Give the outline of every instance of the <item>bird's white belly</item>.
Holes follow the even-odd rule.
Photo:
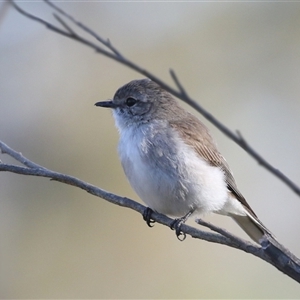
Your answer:
[[[130,141],[126,136],[120,141],[119,152],[122,164],[127,177],[131,185],[139,196],[149,207],[158,212],[172,216],[181,217],[193,209],[199,214],[221,210],[228,198],[228,193],[224,179],[224,173],[218,168],[210,165],[198,156],[196,152],[190,147],[182,142],[179,136],[176,142],[176,148],[181,150],[176,152],[176,158],[172,159],[163,156],[163,150],[158,147],[155,149],[156,153],[155,159],[149,160],[144,145],[143,136],[135,135],[131,135]]]

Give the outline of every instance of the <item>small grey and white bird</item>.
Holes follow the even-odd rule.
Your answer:
[[[232,217],[237,223],[257,244],[265,234],[271,235],[270,231],[261,223],[254,212],[238,189],[232,173],[226,161],[219,151],[206,126],[198,119],[180,106],[171,94],[162,89],[159,85],[148,79],[142,80],[134,80],[118,89],[112,100],[97,102],[96,106],[111,108],[120,137],[118,150],[123,169],[132,187],[143,201],[153,210],[160,213],[179,218],[184,222],[190,215],[202,215],[211,212]]]

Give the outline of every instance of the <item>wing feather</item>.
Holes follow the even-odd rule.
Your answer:
[[[187,112],[186,118],[180,119],[175,119],[170,121],[170,126],[178,131],[183,140],[194,149],[199,156],[213,166],[218,167],[224,172],[227,186],[228,190],[237,198],[247,210],[251,214],[256,218],[258,218],[247,202],[241,193],[238,189],[232,173],[230,169],[228,164],[225,159],[220,153],[206,126],[202,123],[195,117]]]

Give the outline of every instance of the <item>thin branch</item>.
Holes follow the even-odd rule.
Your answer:
[[[55,26],[48,22],[27,12],[25,11],[13,1],[12,0],[8,0],[15,9],[20,13],[28,18],[44,25],[49,29],[57,33],[61,34],[65,36],[69,36],[69,34]]]
[[[189,97],[183,86],[181,84],[177,77],[177,75],[176,75],[174,70],[172,69],[169,70],[171,76],[173,80],[177,86],[180,92],[183,97],[187,98]]]
[[[19,12],[25,16],[44,25],[51,30],[88,46],[100,53],[132,69],[154,81],[167,91],[188,104],[201,114],[229,138],[232,140],[242,148],[262,166],[283,182],[299,196],[300,196],[300,187],[280,171],[269,163],[260,155],[238,134],[236,134],[219,121],[211,114],[207,111],[194,100],[188,96],[173,70],[170,71],[171,76],[179,91],[174,89],[148,71],[142,68],[126,58],[114,47],[112,45],[108,39],[106,40],[101,37],[93,31],[71,16],[48,0],[44,0],[48,5],[67,18],[77,26],[92,36],[103,45],[108,48],[111,52],[106,50],[78,35],[61,21],[61,18],[56,17],[66,30],[66,32],[50,23],[26,12],[22,9],[12,0],[8,0],[15,8]]]
[[[0,26],[1,26],[3,22],[5,17],[7,14],[9,6],[9,3],[7,2],[2,2],[2,4],[0,6]]]
[[[118,59],[115,54],[105,50],[99,46],[76,34],[70,33],[69,29],[65,31],[54,25],[46,21],[27,12],[22,9],[12,0],[6,0],[10,2],[17,11],[28,18],[41,24],[45,26],[46,26],[46,28],[64,36],[72,39],[89,47],[93,49],[97,52],[112,59],[119,61],[120,58]],[[63,27],[65,27],[63,23]]]
[[[78,35],[74,32],[76,31],[73,31],[71,27],[69,27],[65,21],[56,14],[54,12],[53,15],[57,20],[70,34],[71,35],[72,35],[77,37]]]
[[[214,225],[199,218],[195,220],[196,223],[202,226],[204,226],[224,236],[225,236],[236,243],[239,247],[243,246],[247,244],[247,246],[252,246],[252,244],[246,241],[241,239],[224,229]]]
[[[243,137],[240,131],[237,130],[237,135],[239,138],[239,145],[249,154],[262,166],[282,181],[288,186],[299,196],[300,196],[300,187],[297,185],[285,175],[278,169],[274,167],[269,163],[260,155],[255,151]]]
[[[7,154],[22,164],[23,164],[29,168],[31,168],[42,169],[43,167],[29,160],[25,157],[21,154],[23,153],[17,152],[15,151],[6,144],[0,141],[1,148],[0,146],[1,153],[6,154]]]
[[[93,37],[108,48],[109,49],[117,56],[120,58],[122,58],[123,57],[119,51],[111,44],[109,39],[106,40],[102,38],[98,35],[92,30],[77,20],[69,14],[64,11],[50,1],[46,0],[44,0],[48,5],[54,9],[59,13],[70,20],[71,21],[80,28]]]

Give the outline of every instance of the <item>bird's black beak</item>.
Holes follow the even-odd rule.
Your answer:
[[[98,106],[108,108],[114,108],[117,106],[110,100],[108,101],[102,101],[95,103],[95,106]]]

